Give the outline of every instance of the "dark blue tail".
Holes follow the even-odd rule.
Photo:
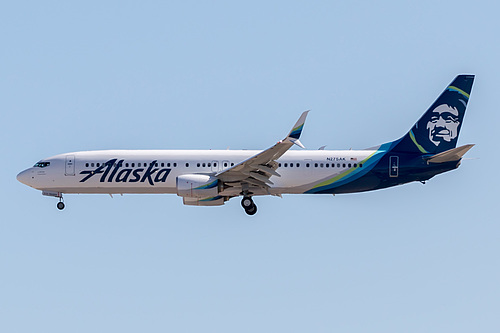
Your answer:
[[[392,151],[428,154],[436,154],[456,147],[459,134],[474,80],[474,75],[459,75],[453,81],[444,91],[425,113],[404,137],[396,141]]]

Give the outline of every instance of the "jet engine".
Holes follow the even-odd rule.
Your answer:
[[[219,193],[219,179],[215,177],[207,175],[195,174],[187,174],[176,177],[177,195],[182,197],[189,198],[196,198],[200,199],[211,198],[217,197]]]
[[[219,206],[224,205],[224,204],[226,200],[224,197],[220,196],[215,196],[217,197],[211,197],[202,199],[198,198],[183,197],[183,204],[185,205],[198,206]]]

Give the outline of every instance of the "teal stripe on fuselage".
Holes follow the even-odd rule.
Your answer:
[[[399,140],[394,142],[388,143],[381,145],[377,151],[370,157],[366,161],[360,162],[364,165],[362,168],[357,167],[344,171],[345,175],[327,185],[322,186],[311,189],[305,192],[305,194],[328,193],[335,193],[334,189],[347,184],[356,180],[360,178],[365,175],[375,167],[378,163],[391,149],[395,144],[399,142]],[[317,184],[323,183],[329,180],[323,180]],[[332,179],[337,177],[340,175],[335,175]]]

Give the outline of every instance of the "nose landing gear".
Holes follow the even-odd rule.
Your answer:
[[[65,205],[63,201],[61,201],[57,203],[57,207],[59,210],[63,210],[65,207]]]
[[[61,192],[43,191],[42,190],[42,195],[47,196],[59,198],[59,202],[57,204],[57,208],[60,210],[62,210],[66,207],[65,206],[63,198],[63,193]]]
[[[57,203],[57,207],[59,210],[63,210],[65,207],[65,203],[64,205],[62,194],[61,194],[57,197],[59,197],[59,202]]]
[[[257,207],[250,196],[244,196],[241,202],[241,204],[245,211],[247,215],[252,215],[256,214],[257,210]]]

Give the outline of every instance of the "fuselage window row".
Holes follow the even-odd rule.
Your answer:
[[[154,166],[157,167],[169,167],[174,166],[172,167],[177,167],[177,163],[173,163],[167,162],[169,163],[160,162],[162,163],[155,163]],[[123,167],[123,166],[128,167],[135,167],[135,163],[114,163],[113,165],[114,167],[118,166]],[[87,163],[89,162],[85,163],[85,167],[100,167],[101,163]],[[151,165],[151,163],[144,163],[138,162],[136,167],[147,167]],[[102,163],[103,167],[105,163]]]
[[[355,164],[347,163],[349,164],[343,163],[344,164],[338,163],[335,166],[335,163],[314,163],[314,168],[336,168],[334,167],[341,168],[362,167],[363,165],[361,162],[360,164],[354,163]],[[177,163],[162,162],[160,163],[155,163],[154,167],[177,167]],[[278,167],[294,167],[299,168],[301,163],[278,163]],[[206,167],[217,167],[217,163],[197,163],[196,166],[205,168]],[[100,167],[101,163],[85,163],[85,167]],[[120,167],[124,166],[127,167],[135,167],[135,163],[130,163],[120,163]],[[146,163],[138,162],[136,167],[148,167],[151,163]],[[311,163],[306,163],[305,166],[307,168],[311,167]],[[223,165],[225,168],[229,166],[229,163],[225,162]],[[185,167],[189,167],[189,163],[185,163]],[[231,162],[230,165],[232,168],[235,164]],[[115,168],[119,164],[114,163]]]
[[[177,167],[177,163],[163,162],[159,163],[155,163],[154,166],[157,167]],[[213,162],[215,163],[197,163],[196,166],[199,167],[217,167],[217,163]],[[128,167],[135,167],[135,163],[130,163],[126,162],[128,163],[114,163],[113,166]],[[85,167],[95,167],[95,166],[99,167],[101,163],[85,163]],[[136,167],[147,167],[151,165],[151,163],[146,163],[138,162]],[[229,166],[228,162],[224,162],[224,167],[228,167]],[[191,165],[187,162],[186,161],[185,166],[185,167],[189,167]],[[231,167],[235,165],[235,164],[231,162],[230,165]]]
[[[342,167],[343,168],[360,167],[364,166],[360,163],[361,164],[353,163],[355,164],[347,163],[349,164],[344,163],[342,164],[338,163],[336,166],[338,168]],[[335,164],[336,163],[329,164],[331,163],[314,163],[314,167],[317,168],[331,168],[329,167],[335,168]],[[300,163],[278,163],[278,167],[295,167],[300,167]],[[306,163],[305,166],[307,168],[311,167],[311,163]]]

